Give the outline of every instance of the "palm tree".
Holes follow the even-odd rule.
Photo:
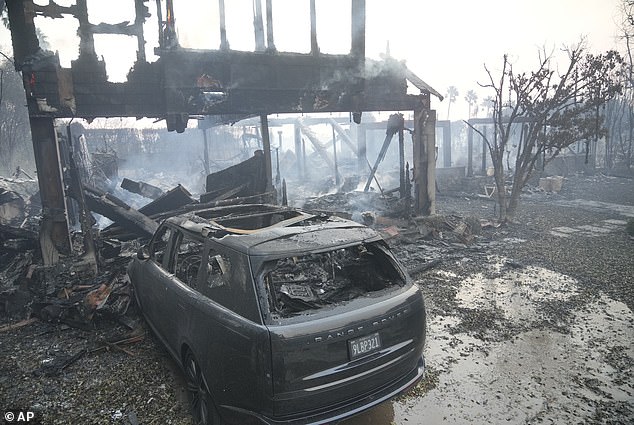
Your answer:
[[[472,118],[472,108],[475,104],[476,105],[476,109],[475,109],[477,112],[477,102],[478,98],[477,94],[472,90],[468,90],[466,97],[465,95],[465,100],[469,105],[469,111],[468,118]]]
[[[481,106],[486,110],[486,117],[488,118],[492,116],[492,110],[494,103],[494,99],[491,95],[482,100]]]
[[[455,102],[455,101],[459,95],[459,93],[456,87],[454,86],[449,86],[447,90],[446,97],[447,95],[448,101],[448,105],[447,120],[451,119],[450,118],[450,110],[451,104]]]

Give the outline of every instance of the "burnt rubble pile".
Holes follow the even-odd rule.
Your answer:
[[[180,184],[166,191],[144,182],[124,179],[122,188],[149,198],[149,202],[136,210],[114,194],[112,188],[104,190],[86,183],[72,185],[68,190],[74,207],[69,209],[69,221],[78,227],[81,220],[82,231],[71,232],[72,250],[60,256],[58,263],[53,266],[43,266],[39,232],[41,215],[39,204],[28,197],[37,198],[37,180],[21,181],[3,178],[0,182],[0,317],[25,318],[30,321],[34,316],[46,322],[61,323],[83,329],[92,328],[99,319],[115,320],[129,327],[132,320],[126,316],[133,297],[126,270],[131,258],[142,244],[150,238],[164,218],[195,209],[262,201],[269,197],[262,187],[254,187],[252,182],[241,182],[234,187],[223,174],[216,173],[208,177],[207,191],[201,201],[194,199],[189,191]],[[99,230],[90,212],[99,214],[114,222],[105,228]],[[256,156],[246,163],[231,169],[240,174],[243,167],[257,167],[263,160]]]
[[[132,299],[132,289],[126,274],[126,269],[132,250],[117,250],[124,253],[108,259],[101,255],[100,272],[95,278],[94,271],[82,257],[75,255],[65,257],[54,266],[42,266],[40,257],[37,234],[31,231],[7,226],[0,226],[0,237],[2,241],[0,249],[0,317],[36,317],[44,321],[56,323],[63,323],[83,329],[91,328],[95,319],[113,319],[126,322],[124,318]],[[107,249],[111,249],[112,244],[101,244]]]

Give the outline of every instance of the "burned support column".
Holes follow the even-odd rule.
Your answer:
[[[76,4],[77,12],[76,17],[79,22],[79,26],[78,33],[80,37],[80,57],[93,59],[97,59],[94,44],[94,38],[92,30],[92,26],[90,23],[88,13],[87,0],[77,0]],[[168,17],[170,16],[170,12],[174,13],[171,7],[171,2],[168,0]]]
[[[358,124],[357,131],[357,156],[358,160],[357,165],[358,172],[362,173],[366,170],[368,166],[367,153],[367,141],[366,128],[364,124]]]
[[[21,65],[23,64],[27,57],[38,51],[39,47],[39,43],[35,27],[34,20],[35,14],[27,12],[27,7],[33,9],[33,3],[29,1],[6,1],[9,20],[12,24],[10,25],[12,36],[12,41],[14,56],[14,63],[17,70],[21,69]]]
[[[302,137],[301,155],[302,159],[302,176],[305,180],[307,176],[306,169],[306,150],[305,141]]]
[[[265,49],[264,33],[262,11],[261,0],[254,0],[254,23],[255,45],[255,51],[264,51]]]
[[[137,38],[137,44],[138,48],[137,55],[137,60],[141,62],[146,62],[145,49],[145,42],[143,30],[143,25],[145,21],[146,14],[148,14],[147,8],[144,4],[144,0],[135,0],[135,21],[134,23],[135,35]]]
[[[443,129],[443,167],[451,167],[452,159],[451,144],[452,140],[451,135],[451,122],[449,121],[447,125]]]
[[[415,202],[415,207],[414,211],[415,215],[430,215],[435,213],[435,133],[436,111],[421,107],[414,110],[414,141],[413,152],[414,160]]]
[[[261,130],[265,163],[266,188],[265,192],[270,192],[273,190],[272,177],[272,162],[271,153],[270,136],[267,115],[260,115],[261,126]]]
[[[30,122],[36,166],[38,173],[38,181],[42,206],[42,217],[40,235],[40,245],[45,266],[57,263],[60,253],[69,254],[71,249],[67,213],[67,207],[61,168],[59,147],[54,125],[54,119],[30,116]]]
[[[272,0],[266,0],[266,10],[267,32],[267,51],[276,51],[276,48],[274,44],[273,20],[272,5]]]
[[[337,186],[340,184],[340,178],[338,170],[337,151],[336,142],[336,138],[335,129],[333,125],[332,129],[332,133],[333,153],[334,170],[335,178],[335,182]]]
[[[401,127],[398,132],[399,146],[399,175],[400,179],[399,192],[401,199],[405,197],[406,188],[405,171],[405,163],[404,140],[404,127]]]
[[[468,144],[467,148],[468,152],[467,165],[467,176],[472,178],[473,174],[473,129],[469,125],[468,132],[468,136],[467,140]]]
[[[317,40],[317,36],[316,9],[315,0],[310,0],[310,13],[311,35],[311,54],[315,55],[319,53],[319,49]]]
[[[220,40],[221,38],[220,45],[220,50],[229,50],[229,44],[227,38],[226,29],[225,8],[225,4],[224,0],[219,0],[219,6]]]
[[[301,130],[299,124],[294,124],[294,142],[296,161],[297,170],[297,174],[298,178],[303,176],[302,163],[302,145]]]
[[[366,10],[366,4],[365,0],[352,0],[351,19],[351,55],[363,59],[365,58],[365,32]]]
[[[209,147],[208,142],[207,131],[206,129],[202,129],[203,135],[203,144],[204,142],[203,151],[203,160],[205,172],[205,176],[210,174],[209,151]]]

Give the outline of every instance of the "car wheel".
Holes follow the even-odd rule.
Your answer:
[[[185,376],[190,399],[190,403],[195,424],[200,425],[220,425],[221,423],[217,414],[207,387],[205,383],[198,363],[192,353],[188,351],[185,357],[184,366]]]

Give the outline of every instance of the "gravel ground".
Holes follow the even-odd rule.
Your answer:
[[[447,238],[427,240],[417,237],[415,228],[395,221],[401,233],[389,242],[410,269],[428,260],[441,259],[440,265],[414,276],[425,293],[428,312],[427,379],[410,394],[353,419],[347,424],[434,423],[634,423],[633,375],[634,241],[624,232],[627,211],[634,213],[634,180],[602,177],[576,177],[567,179],[560,195],[537,193],[523,197],[515,222],[504,227],[484,229],[469,246]],[[164,350],[143,324],[136,333],[145,335],[141,342],[123,346],[126,352],[109,348],[87,353],[52,377],[50,365],[84,349],[91,350],[103,345],[102,340],[116,341],[130,336],[127,328],[103,321],[91,332],[37,321],[25,327],[0,333],[0,408],[36,411],[42,423],[191,424],[180,375]],[[437,197],[438,213],[494,219],[494,202],[472,195],[452,194]],[[630,206],[616,211],[609,203]],[[577,199],[604,202],[587,205]]]

